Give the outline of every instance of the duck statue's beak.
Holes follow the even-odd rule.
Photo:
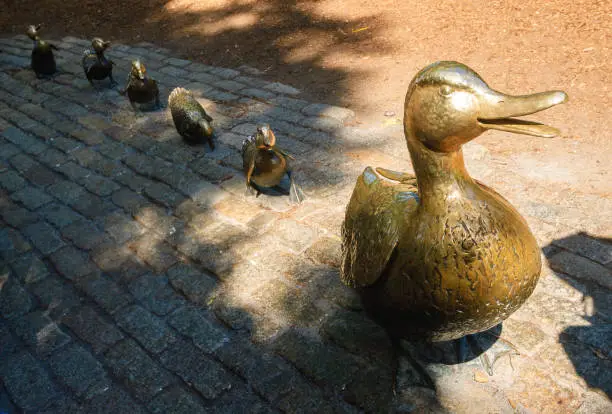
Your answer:
[[[490,89],[481,95],[481,103],[478,118],[479,125],[485,129],[495,129],[515,133],[550,138],[557,136],[561,132],[556,128],[535,122],[517,119],[511,117],[527,115],[542,111],[556,105],[566,102],[568,98],[567,94],[562,91],[554,91],[544,92],[528,95],[517,96],[507,95]]]

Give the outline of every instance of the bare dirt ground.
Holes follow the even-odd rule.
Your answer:
[[[478,140],[491,154],[511,158],[518,173],[549,181],[551,185],[568,185],[568,190],[608,197],[612,192],[612,181],[608,167],[612,157],[611,111],[612,53],[612,0],[560,0],[527,3],[519,0],[457,2],[448,0],[324,0],[320,1],[260,0],[174,0],[168,1],[72,0],[7,0],[0,16],[0,32],[23,33],[28,24],[44,22],[48,38],[70,35],[82,37],[101,36],[110,40],[129,44],[146,41],[170,48],[187,58],[218,66],[235,67],[246,65],[257,68],[269,79],[289,84],[302,90],[305,98],[348,107],[358,112],[358,122],[372,128],[373,134],[386,134],[396,142],[401,153],[407,156],[399,127],[406,87],[417,70],[436,60],[458,60],[471,66],[496,89],[509,93],[520,94],[552,89],[564,89],[570,96],[569,103],[532,117],[560,128],[563,136],[550,140],[496,133]],[[393,111],[397,117],[384,117],[387,111]]]

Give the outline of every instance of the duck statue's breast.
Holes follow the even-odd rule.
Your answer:
[[[501,195],[480,183],[473,183],[467,191],[440,198],[434,206],[419,206],[413,213],[404,217],[395,251],[382,276],[374,285],[360,289],[366,306],[392,330],[404,337],[413,337],[437,341],[450,340],[491,328],[505,319],[523,304],[535,289],[541,270],[540,252],[536,241],[523,218]]]

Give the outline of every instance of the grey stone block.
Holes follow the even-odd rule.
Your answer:
[[[143,406],[134,401],[130,395],[122,389],[115,385],[111,385],[109,388],[94,397],[85,404],[83,411],[88,413],[107,414],[127,413],[134,414],[143,414],[147,412]]]
[[[8,268],[0,269],[0,315],[6,319],[11,319],[19,317],[28,313],[36,305],[28,293],[11,273]]]
[[[612,271],[601,265],[585,258],[566,251],[563,251],[549,258],[549,263],[552,269],[569,275],[580,280],[594,282],[608,289],[612,289]]]
[[[21,282],[27,285],[33,283],[39,282],[49,275],[48,267],[33,253],[27,253],[16,260],[10,265]]]
[[[179,292],[186,296],[190,301],[204,307],[208,305],[208,302],[216,286],[216,280],[211,276],[185,264],[177,264],[168,270],[167,274],[173,287]]]
[[[110,381],[105,372],[101,364],[87,351],[82,347],[74,343],[60,350],[50,358],[50,366],[55,375],[62,383],[68,387],[78,396],[87,399],[106,390],[110,385]]]
[[[115,345],[105,353],[105,365],[109,367],[115,376],[121,379],[134,396],[141,401],[148,402],[165,388],[177,382],[172,376],[147,355],[148,354],[134,342],[130,340],[124,340]]]
[[[117,321],[118,325],[135,337],[142,346],[154,353],[160,353],[177,339],[175,334],[168,327],[163,320],[138,305],[134,305],[120,313],[117,317]]]
[[[64,181],[54,184],[47,188],[48,193],[51,194],[59,200],[64,203],[70,205],[74,204],[79,197],[85,193],[85,190],[80,186],[70,181]]]
[[[205,398],[210,400],[214,399],[232,387],[234,379],[220,364],[204,354],[194,346],[188,342],[182,340],[169,347],[160,357],[161,361],[167,369],[176,373],[186,382],[190,384]]]
[[[136,213],[140,208],[148,203],[146,199],[140,195],[126,188],[123,188],[112,194],[111,200],[118,206],[124,209],[127,213],[132,214]]]
[[[17,228],[21,229],[29,224],[34,223],[38,221],[38,214],[31,212],[26,209],[13,204],[10,208],[8,208],[2,212],[2,217],[5,222],[10,225]]]
[[[40,207],[54,200],[46,193],[36,188],[31,186],[27,186],[18,191],[14,192],[11,196],[12,199],[21,203],[27,208],[31,210],[35,210]]]
[[[37,211],[38,215],[39,214],[47,221],[60,229],[71,224],[76,221],[82,220],[85,218],[68,207],[62,204],[56,203],[49,203]]]
[[[274,349],[282,356],[289,360],[302,372],[322,386],[332,387],[338,391],[352,382],[354,376],[360,367],[354,357],[332,346],[326,345],[320,341],[300,333],[293,328],[276,337],[274,343]]]
[[[215,322],[212,314],[194,307],[187,306],[177,310],[169,316],[169,324],[179,331],[183,335],[190,337],[198,348],[209,354],[229,341],[229,336],[225,329]]]
[[[111,279],[107,275],[103,274],[97,270],[81,278],[77,281],[78,285],[97,303],[109,314],[113,314],[118,311],[133,303],[133,298],[122,289]]]
[[[81,219],[75,221],[68,225],[62,228],[61,233],[63,238],[72,241],[73,244],[78,247],[85,250],[90,250],[110,239],[107,235],[98,229],[92,222],[85,219]]]
[[[0,186],[5,189],[10,193],[17,191],[25,187],[27,183],[17,172],[13,171],[7,171],[0,174]]]
[[[68,279],[73,281],[81,278],[84,276],[97,270],[96,266],[90,261],[87,254],[71,246],[67,246],[50,255],[50,259],[57,271]]]
[[[155,182],[149,186],[144,189],[144,193],[151,198],[156,201],[168,207],[172,208],[176,208],[181,202],[185,201],[185,197],[175,191],[169,186],[163,183]]]
[[[172,387],[167,389],[152,400],[148,405],[148,409],[155,414],[165,414],[171,412],[177,414],[196,414],[209,412],[208,407],[205,408],[200,400],[193,394],[180,387]]]
[[[169,284],[168,279],[165,275],[144,274],[130,283],[129,288],[130,292],[139,300],[146,309],[158,315],[163,316],[168,314],[179,307],[186,305],[185,299],[176,293]]]
[[[43,307],[47,308],[51,317],[60,317],[69,309],[80,304],[81,299],[73,287],[67,283],[60,277],[54,274],[51,274],[39,282],[33,284],[29,287],[32,292],[38,299]]]
[[[303,108],[302,107],[302,112],[308,116],[319,117],[326,117],[335,119],[342,122],[352,119],[355,115],[353,111],[348,109],[330,105],[316,103],[318,104],[311,104]]]
[[[41,357],[45,357],[71,342],[71,338],[64,332],[59,327],[51,318],[41,311],[35,311],[15,320],[14,325],[14,330],[19,337],[34,350],[37,355]]]
[[[3,381],[13,400],[21,409],[36,411],[41,410],[60,395],[57,387],[52,380],[50,376],[36,359],[26,351],[21,353],[12,355],[2,362]]]
[[[39,222],[26,226],[23,233],[30,239],[35,247],[38,248],[43,255],[48,255],[63,247],[65,244],[55,229],[45,222]]]
[[[74,307],[67,312],[62,321],[66,326],[82,340],[90,345],[94,353],[103,353],[110,347],[124,338],[123,334],[115,325],[104,318],[90,306]]]

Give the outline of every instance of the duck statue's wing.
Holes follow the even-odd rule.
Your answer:
[[[387,179],[370,167],[367,167],[358,179],[346,211],[345,220],[342,227],[342,257],[341,276],[344,283],[353,287],[364,287],[373,284],[382,274],[398,242],[400,229],[407,213],[414,210],[418,204],[416,181],[410,183],[404,180],[397,182]],[[399,176],[409,176],[397,172]]]

